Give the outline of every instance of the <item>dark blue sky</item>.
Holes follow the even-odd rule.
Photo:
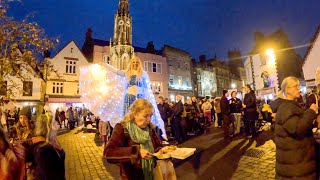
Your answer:
[[[292,44],[296,46],[303,44],[308,43],[316,31],[317,26],[320,25],[320,0],[257,0],[129,0],[130,4],[130,13],[133,18],[133,43],[137,46],[145,47],[148,41],[154,41],[155,46],[158,50],[165,44],[167,44],[190,52],[193,57],[197,59],[200,54],[204,54],[209,58],[213,57],[215,53],[219,58],[226,58],[228,49],[236,48],[241,50],[244,56],[253,48],[253,32],[258,31],[269,33],[281,28],[287,33]],[[82,47],[86,31],[88,27],[92,27],[93,31],[93,37],[101,39],[108,40],[113,36],[114,17],[118,4],[119,0],[21,0],[23,3],[17,3],[12,4],[8,14],[16,19],[21,19],[31,12],[35,12],[32,20],[38,22],[45,30],[49,37],[60,37],[61,41],[59,48],[66,44],[69,40],[75,40],[78,45]],[[299,53],[303,56],[306,49],[299,49]]]

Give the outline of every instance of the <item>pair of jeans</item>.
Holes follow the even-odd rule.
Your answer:
[[[234,126],[234,134],[236,134],[240,133],[241,123],[241,119],[242,117],[241,113],[232,113],[233,120]]]

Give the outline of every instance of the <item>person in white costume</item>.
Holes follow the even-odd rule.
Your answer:
[[[150,87],[150,82],[148,74],[143,71],[142,65],[140,59],[137,57],[133,57],[130,62],[127,70],[123,71],[117,69],[107,64],[94,64],[80,68],[80,90],[82,103],[85,103],[89,110],[101,117],[101,121],[109,121],[112,126],[120,122],[124,115],[128,110],[131,104],[138,98],[144,98],[152,104],[154,108],[154,112],[151,122],[157,126],[162,132],[162,137],[167,140],[164,123],[157,108],[157,106],[154,95]]]

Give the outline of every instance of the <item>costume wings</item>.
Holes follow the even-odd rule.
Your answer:
[[[127,91],[127,85],[128,81],[125,76],[122,76],[116,73],[118,70],[109,65],[105,64],[91,64],[91,65],[80,67],[80,86],[81,100],[86,106],[86,107],[96,115],[100,116],[101,121],[109,121],[112,126],[121,121],[123,117],[124,105],[124,101],[125,95]],[[144,87],[144,96],[153,106],[155,111],[151,121],[160,129],[165,132],[164,122],[161,118],[154,96],[150,87],[149,88],[150,80],[148,74],[144,71],[142,77],[146,82]],[[167,140],[166,133],[162,133],[163,138]]]

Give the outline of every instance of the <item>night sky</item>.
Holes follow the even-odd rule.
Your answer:
[[[188,51],[197,60],[199,55],[204,54],[211,59],[215,54],[220,58],[226,58],[228,49],[232,49],[236,48],[242,51],[243,56],[248,54],[253,46],[253,33],[257,31],[269,33],[281,28],[287,33],[292,44],[296,46],[308,43],[316,31],[320,21],[320,0],[215,0],[129,0],[130,6],[130,13],[133,19],[133,45],[137,46],[146,47],[147,41],[154,41],[155,49],[159,49],[166,44]],[[59,37],[61,41],[58,47],[59,49],[71,40],[75,40],[81,48],[84,41],[86,29],[90,26],[93,30],[93,38],[108,40],[113,36],[114,16],[117,10],[119,0],[21,0],[21,3],[17,2],[11,4],[8,14],[18,20],[22,19],[31,13],[34,15],[31,20],[39,23],[45,30],[49,37]],[[303,56],[306,48],[298,49],[299,54]]]

